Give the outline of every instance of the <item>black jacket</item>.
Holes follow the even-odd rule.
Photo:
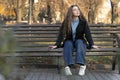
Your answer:
[[[91,33],[88,25],[86,21],[83,21],[81,19],[76,29],[76,33],[75,40],[80,39],[84,40],[82,41],[87,45],[87,49],[88,47],[89,49],[93,47],[91,46],[95,44],[94,43],[92,39]],[[59,49],[59,47],[63,47],[64,46],[64,42],[67,40],[72,40],[73,42],[73,40],[72,36],[73,38],[72,33],[72,27],[71,29],[71,33],[65,32],[65,28],[63,27],[63,23],[62,26],[60,28],[59,33],[55,44]],[[62,43],[63,41],[63,45]]]

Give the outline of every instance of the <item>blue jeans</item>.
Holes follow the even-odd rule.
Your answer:
[[[85,64],[85,60],[86,48],[86,43],[85,45],[81,39],[79,39],[75,41],[74,42],[70,40],[65,41],[63,49],[63,53],[65,62],[65,65],[70,65],[74,64],[73,57],[73,52],[75,48],[76,54],[76,59],[75,60],[76,64],[83,64],[84,65]]]

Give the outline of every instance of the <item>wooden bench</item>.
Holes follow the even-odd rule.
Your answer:
[[[29,61],[24,62],[24,60],[21,60],[21,62],[17,63],[23,65],[23,64],[32,65],[41,63],[39,61],[35,63],[34,62],[35,59],[38,59],[42,57],[57,57],[58,59],[57,63],[58,69],[60,69],[61,59],[62,56],[63,58],[62,50],[61,48],[52,50],[49,49],[48,46],[53,45],[55,43],[58,32],[61,25],[62,24],[51,24],[49,25],[15,25],[3,26],[3,28],[12,28],[14,32],[16,40],[20,48],[16,50],[16,54],[14,56],[18,57],[27,58],[25,59]],[[112,70],[115,70],[115,66],[117,61],[117,55],[120,54],[120,41],[118,37],[120,35],[120,25],[110,24],[91,24],[90,27],[93,39],[96,45],[100,46],[102,48],[98,49],[95,49],[87,50],[86,56],[113,56],[112,66]],[[10,54],[6,54],[5,56],[11,56]],[[119,68],[119,74],[120,72],[120,66]],[[117,34],[118,36],[116,36]]]

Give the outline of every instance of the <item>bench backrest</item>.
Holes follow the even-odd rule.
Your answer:
[[[28,47],[27,48],[29,47],[40,48],[46,47],[50,45],[53,45],[55,43],[59,29],[59,27],[62,25],[36,25],[36,26],[34,25],[32,26],[20,26],[16,28],[14,28],[15,34],[15,36],[17,40],[18,41],[20,42],[20,46],[24,47]],[[100,46],[104,48],[105,47],[109,48],[110,47],[114,47],[116,46],[115,42],[116,42],[114,38],[111,35],[112,33],[120,33],[119,31],[120,29],[120,27],[103,26],[101,24],[101,26],[99,25],[94,25],[92,26],[91,24],[90,28],[92,35],[94,41],[96,45]]]

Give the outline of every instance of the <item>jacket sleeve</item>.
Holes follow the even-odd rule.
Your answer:
[[[63,22],[61,27],[60,27],[58,35],[56,41],[55,46],[56,44],[57,48],[61,47],[61,43],[63,40],[64,33],[64,29]]]
[[[91,31],[90,30],[87,22],[85,22],[85,37],[88,42],[88,47],[87,45],[88,49],[91,49],[94,44],[91,34]]]

